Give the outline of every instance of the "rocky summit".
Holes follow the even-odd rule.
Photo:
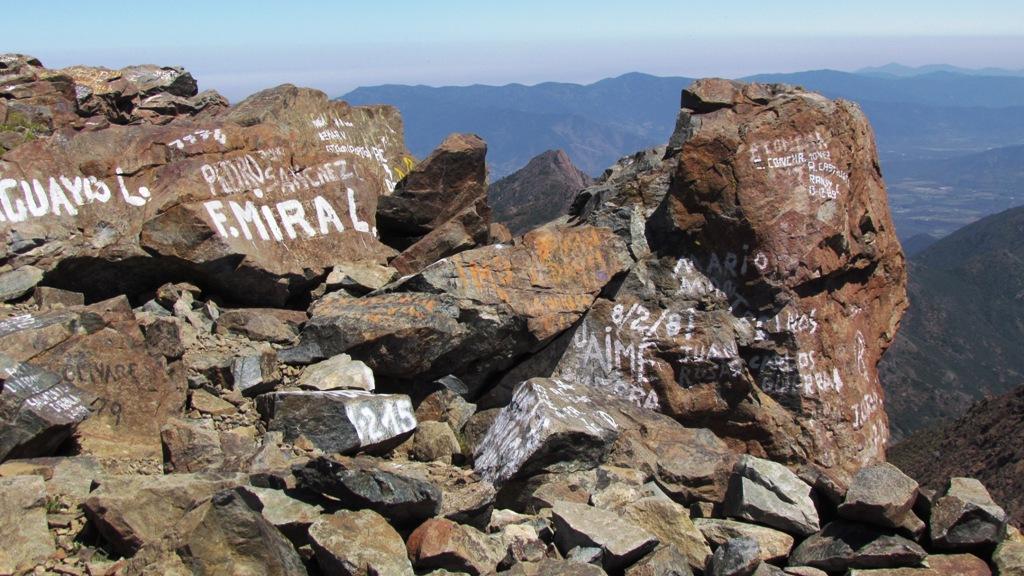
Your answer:
[[[472,134],[451,134],[420,162],[406,152],[399,111],[389,106],[353,106],[289,84],[260,92],[233,106],[178,67],[48,69],[31,56],[4,55],[0,65],[0,574],[306,574],[717,575],[964,574],[1017,573],[1022,538],[982,483],[966,477],[944,478],[935,493],[885,462],[888,432],[877,368],[906,308],[904,260],[891,221],[871,128],[857,106],[788,86],[700,79],[683,92],[675,132],[665,146],[624,158],[591,183],[557,153],[539,159],[527,173],[554,164],[571,185],[548,191],[513,186],[525,219],[520,236],[491,221],[486,142]]]

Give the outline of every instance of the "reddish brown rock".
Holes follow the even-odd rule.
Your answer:
[[[22,63],[19,69],[29,70],[47,97],[7,85],[0,75],[0,91],[20,102],[47,99],[64,102],[64,108],[52,104],[48,132],[7,152],[0,161],[0,233],[12,243],[6,247],[15,268],[33,264],[47,273],[48,284],[84,292],[91,299],[142,292],[170,279],[183,276],[243,303],[279,305],[318,282],[335,261],[383,261],[395,253],[376,239],[376,198],[392,191],[405,155],[398,111],[389,107],[353,107],[329,100],[323,93],[287,85],[257,93],[229,110],[217,105],[203,107],[201,115],[180,100],[195,91],[193,78],[180,69],[148,67],[121,70],[76,69],[61,75]],[[131,114],[151,119],[121,127],[116,117],[79,131],[82,116],[109,112],[124,99],[142,98]],[[165,114],[167,122],[149,117]],[[75,101],[76,90],[85,100]]]
[[[487,244],[489,239],[490,211],[487,202],[486,144],[477,136],[469,134],[451,134],[427,158],[414,167],[398,184],[393,194],[381,198],[376,212],[381,235],[388,244],[403,252],[390,263],[403,274],[414,273],[441,258],[478,246]]]
[[[471,527],[458,524],[444,518],[432,518],[421,525],[408,537],[407,548],[414,567],[420,570],[436,568],[468,573],[474,575],[493,573],[504,556],[504,551],[499,539],[483,533]]]
[[[627,269],[630,261],[623,242],[607,230],[583,226],[571,228],[535,230],[512,246],[494,245],[470,250],[439,261],[418,274],[390,286],[394,292],[369,295],[360,299],[324,298],[314,306],[297,348],[281,355],[286,362],[307,363],[345,352],[369,365],[376,376],[430,381],[453,373],[473,389],[526,353],[534,352],[578,320],[606,284]]]
[[[87,393],[91,416],[77,428],[76,439],[83,452],[101,457],[147,459],[158,463],[161,458],[160,429],[169,419],[181,414],[186,399],[184,379],[170,376],[164,357],[151,355],[128,301],[122,297],[84,307],[75,307],[39,315],[19,317],[8,321],[7,329],[0,329],[0,346],[12,360],[60,375],[64,383]]]
[[[778,85],[746,85],[723,80],[701,80],[685,91],[679,122],[664,159],[633,163],[583,193],[574,211],[584,221],[608,225],[627,240],[638,262],[612,299],[598,301],[575,330],[557,365],[538,368],[538,372],[606,388],[642,406],[659,409],[687,424],[709,427],[741,449],[791,463],[808,462],[847,476],[863,465],[882,460],[888,434],[876,364],[893,336],[906,302],[904,261],[892,225],[872,134],[864,114],[853,104]]]

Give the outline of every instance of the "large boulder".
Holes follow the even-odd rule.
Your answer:
[[[885,533],[865,525],[843,521],[835,521],[825,526],[823,530],[812,535],[795,548],[789,559],[789,565],[816,567],[831,573],[841,573],[848,569],[861,568],[893,568],[918,566],[925,558],[927,554],[921,546],[905,538]]]
[[[906,524],[913,524],[919,528],[918,532],[924,529],[923,522],[915,516],[911,510],[918,496],[918,483],[888,462],[866,467],[856,473],[849,487],[844,502],[838,507],[838,512],[841,517],[852,520],[870,523],[887,528],[896,528]]]
[[[22,64],[60,105],[47,107],[46,134],[14,147],[0,158],[0,233],[8,241],[1,251],[14,269],[30,265],[44,271],[47,284],[79,290],[93,299],[124,293],[136,296],[168,279],[185,276],[245,304],[280,305],[316,284],[337,261],[383,263],[396,253],[376,239],[377,198],[391,193],[406,157],[399,114],[391,106],[355,107],[328,99],[322,92],[285,85],[258,93],[231,108],[188,100],[195,90],[195,82],[184,70],[152,67],[116,71],[80,68],[49,76],[46,70]],[[128,96],[142,99],[129,115],[160,113],[167,120],[156,122],[117,118],[87,125],[83,117],[111,113]],[[26,90],[13,87],[0,79],[0,93],[16,97]]]
[[[469,250],[436,262],[419,273],[360,299],[325,297],[315,304],[297,347],[281,354],[289,363],[311,363],[343,352],[369,365],[378,380],[431,381],[450,375],[458,376],[474,391],[525,355],[535,353],[576,322],[610,281],[625,271],[631,263],[625,244],[608,230],[586,226],[562,228],[546,228],[532,231],[512,246],[496,245]]]
[[[656,536],[620,518],[618,514],[582,504],[567,502],[556,502],[552,510],[555,528],[555,540],[560,551],[564,554],[577,547],[591,547],[601,549],[604,569],[611,571],[621,570],[638,560],[657,546],[659,541]]]
[[[381,198],[377,210],[377,219],[382,239],[402,253],[389,264],[404,274],[414,273],[439,259],[487,243],[490,235],[490,209],[487,204],[487,173],[485,159],[487,148],[483,140],[473,134],[451,134],[425,159],[411,169],[397,185],[393,194]]]
[[[293,472],[300,488],[339,499],[344,507],[355,509],[370,509],[385,517],[394,524],[401,525],[415,524],[435,515],[440,511],[442,492],[431,483],[414,477],[383,470],[373,462],[355,461],[339,462],[321,458],[293,468]]]
[[[160,429],[171,419],[181,414],[186,398],[184,378],[170,371],[163,356],[151,355],[142,332],[127,299],[120,297],[92,305],[8,319],[0,329],[0,345],[9,359],[21,363],[9,389],[5,384],[4,395],[18,393],[17,382],[39,386],[49,382],[30,397],[37,399],[21,405],[22,412],[41,401],[40,410],[54,412],[53,417],[40,413],[39,417],[54,425],[60,417],[70,422],[83,420],[82,403],[92,414],[75,429],[78,442],[84,452],[103,458],[120,458],[146,460],[159,463],[161,456]],[[17,377],[30,372],[37,375],[27,379]],[[58,378],[44,376],[39,370],[55,374]],[[47,441],[60,440],[61,434],[56,434]]]
[[[133,554],[147,544],[157,544],[177,526],[195,508],[221,490],[229,489],[244,483],[244,477],[191,474],[171,474],[162,476],[123,476],[104,478],[97,489],[93,491],[83,505],[86,515],[115,552],[128,556]]]
[[[402,537],[391,527],[383,517],[370,509],[352,512],[342,511],[320,518],[309,528],[309,539],[316,556],[318,565],[324,573],[356,575],[365,574],[392,574],[396,576],[411,576],[413,572]]]
[[[811,487],[801,480],[787,468],[777,463],[749,456],[743,456],[736,465],[725,503],[725,510],[728,515],[766,525],[795,535],[806,536],[819,531],[819,519],[817,510],[811,497]]]
[[[656,151],[625,160],[600,182],[582,192],[572,214],[578,221],[608,227],[624,238],[638,262],[617,290],[607,290],[575,327],[554,362],[537,363],[521,377],[552,376],[605,388],[639,405],[661,410],[687,424],[706,427],[746,445],[747,450],[784,462],[808,462],[846,476],[883,458],[888,432],[876,364],[891,340],[906,304],[904,259],[893,228],[873,137],[866,118],[856,106],[783,85],[744,84],[723,80],[700,80],[685,91],[677,129],[662,157]]]
[[[267,430],[282,432],[286,441],[293,442],[304,437],[314,446],[328,453],[381,452],[398,445],[416,429],[417,423],[409,397],[405,395],[374,394],[361,390],[333,390],[329,391],[287,391],[265,394],[257,397],[257,407],[267,424]]]
[[[942,550],[968,550],[995,546],[1002,541],[1006,533],[1008,519],[1005,511],[994,502],[986,489],[978,480],[971,478],[952,478],[941,496],[936,499],[931,507],[930,528],[931,541],[936,548]]]

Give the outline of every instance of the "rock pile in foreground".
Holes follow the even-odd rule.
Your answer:
[[[309,90],[283,85],[230,106],[175,67],[48,70],[29,56],[0,59],[0,120],[5,126],[0,170],[0,504],[0,573],[121,574],[797,574],[979,574],[1020,572],[1021,540],[980,482],[956,477],[932,493],[884,462],[887,431],[876,367],[905,307],[903,258],[892,228],[870,129],[857,107],[792,88],[703,79],[684,92],[678,128],[666,148],[627,157],[575,198],[571,215],[512,239],[489,219],[484,142],[472,135],[453,134],[419,164],[405,154],[398,112],[388,107],[351,107]]]

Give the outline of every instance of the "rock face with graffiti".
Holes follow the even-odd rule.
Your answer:
[[[906,303],[904,259],[893,230],[872,136],[865,117],[854,105],[789,88],[709,80],[696,82],[684,94],[679,127],[662,162],[640,174],[667,173],[662,202],[650,212],[642,228],[622,226],[632,245],[643,247],[639,260],[612,298],[597,301],[577,327],[554,373],[605,388],[640,405],[660,409],[689,424],[707,426],[746,445],[747,450],[787,461],[807,461],[846,472],[882,458],[888,434],[876,364],[893,337]],[[582,216],[593,222],[607,217],[607,209]]]
[[[20,144],[0,159],[0,231],[7,244],[2,250],[13,266],[32,265],[47,271],[53,283],[99,298],[125,293],[132,295],[184,275],[199,276],[223,293],[246,303],[280,305],[319,279],[334,261],[384,262],[395,253],[378,239],[375,216],[378,197],[389,194],[411,163],[403,144],[401,118],[393,107],[351,107],[314,90],[284,86],[260,92],[233,107],[213,106],[201,114],[175,114],[174,107],[161,117],[130,118],[112,111],[113,86],[135,81],[134,90],[151,90],[151,99],[196,97],[196,82],[182,69],[115,72],[77,67],[61,75],[26,61],[0,82],[5,106],[0,121],[37,115],[50,135]],[[45,102],[37,93],[50,90]]]
[[[0,568],[2,573],[222,573],[228,564],[258,573],[579,573],[724,573],[725,552],[745,547],[735,534],[767,538],[751,560],[819,567],[829,572],[922,565],[928,544],[938,550],[991,551],[1006,532],[1006,517],[981,488],[959,478],[931,503],[928,538],[915,482],[883,462],[888,434],[877,367],[906,306],[904,258],[895,237],[870,127],[857,106],[785,86],[701,79],[684,91],[676,130],[665,146],[626,157],[577,195],[568,214],[517,237],[490,222],[485,142],[473,134],[451,134],[420,163],[406,155],[399,112],[388,106],[352,107],[316,91],[285,85],[260,92],[233,106],[175,67],[48,70],[32,57],[0,54],[0,494]],[[832,557],[832,542],[852,531],[865,546]],[[928,555],[928,566],[972,560]]]

